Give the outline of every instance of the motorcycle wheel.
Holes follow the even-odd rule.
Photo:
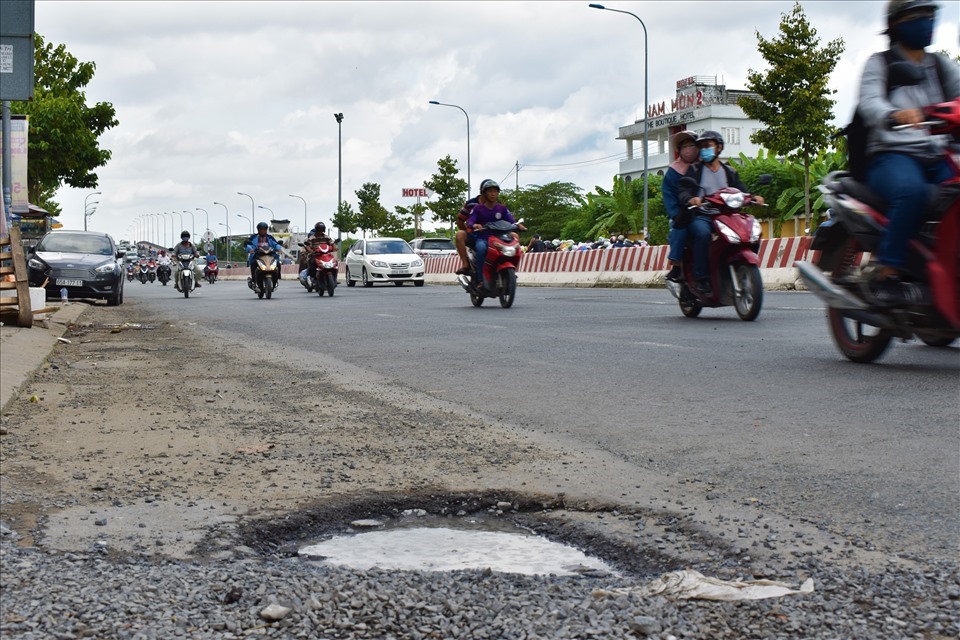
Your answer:
[[[498,275],[499,283],[499,300],[502,308],[510,308],[514,302],[516,291],[517,281],[515,269],[511,268],[503,269]]]
[[[269,277],[264,277],[264,286],[265,294],[267,299],[271,299],[274,287],[273,279]]]
[[[695,318],[699,316],[703,308],[702,304],[699,301],[684,285],[681,285],[681,292],[678,300],[681,313],[686,317],[691,318]]]
[[[325,287],[323,286],[318,282],[317,285],[316,290],[319,296],[323,298],[325,291]]]
[[[949,346],[955,342],[956,338],[927,336],[918,336],[924,344],[932,347],[936,347],[940,348]]]
[[[349,287],[353,287],[356,285],[356,281],[351,278],[351,274],[350,273],[349,268],[346,268],[345,273],[345,277],[346,285]]]
[[[364,267],[361,275],[361,279],[364,287],[369,288],[373,287],[373,282],[369,279],[367,271]]]
[[[190,281],[188,280],[184,280],[181,285],[184,297],[189,299],[190,292],[190,288],[192,288],[186,285],[188,285]]]
[[[480,307],[483,303],[484,297],[471,293],[470,295],[471,303],[476,307]]]
[[[327,292],[330,297],[334,297],[334,291],[336,287],[336,280],[334,277],[333,273],[326,273],[326,280]]]
[[[761,275],[758,267],[754,265],[739,265],[735,270],[735,276],[741,293],[734,293],[734,302],[737,313],[741,320],[752,321],[757,318],[761,310],[763,298],[763,288]]]

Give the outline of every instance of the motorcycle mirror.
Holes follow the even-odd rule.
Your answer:
[[[768,185],[772,183],[772,174],[762,174],[758,176],[757,183],[758,185],[763,186]]]
[[[924,73],[923,69],[909,62],[898,61],[889,65],[888,70],[888,86],[891,91],[894,87],[906,86],[915,86],[921,83],[924,78]]]

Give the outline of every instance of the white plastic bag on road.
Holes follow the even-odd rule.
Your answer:
[[[622,595],[661,596],[674,599],[700,599],[726,601],[751,600],[780,597],[785,595],[806,594],[812,593],[814,589],[813,578],[808,578],[798,589],[784,583],[768,580],[726,581],[705,576],[697,571],[683,570],[665,574],[645,585],[634,587],[605,590],[599,589],[593,591],[594,598],[617,597]]]

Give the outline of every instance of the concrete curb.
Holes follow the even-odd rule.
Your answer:
[[[4,411],[9,403],[17,396],[23,386],[48,357],[59,339],[63,336],[69,324],[75,322],[89,306],[85,303],[73,302],[61,307],[42,322],[36,321],[32,328],[23,328],[5,324],[0,327],[0,411]]]

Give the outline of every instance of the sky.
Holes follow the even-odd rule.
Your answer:
[[[467,179],[469,118],[469,176],[474,192],[483,178],[493,178],[508,188],[560,181],[575,183],[585,192],[610,187],[627,146],[616,139],[619,127],[639,120],[644,108],[644,26],[647,31],[649,103],[673,99],[677,80],[696,75],[715,76],[730,89],[745,89],[748,71],[769,68],[757,50],[757,31],[767,39],[778,37],[781,17],[792,10],[793,1],[608,1],[605,5],[640,17],[589,8],[586,1],[519,2],[121,1],[96,2],[36,0],[35,30],[49,42],[63,44],[78,60],[96,62],[96,74],[86,89],[88,103],[112,102],[120,124],[100,137],[101,147],[113,151],[110,162],[97,170],[99,187],[83,190],[64,187],[57,192],[63,226],[82,230],[85,203],[97,203],[87,226],[127,240],[139,231],[170,234],[170,224],[200,233],[208,227],[217,235],[243,233],[259,220],[288,219],[296,230],[332,220],[339,194],[356,208],[355,191],[368,181],[381,185],[381,202],[388,210],[417,203],[401,196],[404,188],[419,188],[437,169],[438,160],[450,154]],[[867,56],[888,46],[883,31],[886,1],[805,1],[801,3],[823,46],[841,37],[846,48],[831,78],[837,125],[850,120],[855,103],[859,75]],[[959,2],[942,2],[933,48],[958,53]],[[430,105],[431,99],[460,107]],[[143,216],[176,211],[182,215]]]

